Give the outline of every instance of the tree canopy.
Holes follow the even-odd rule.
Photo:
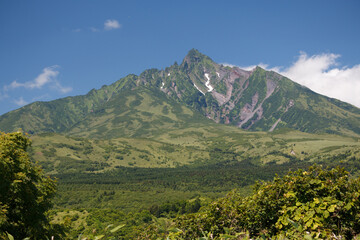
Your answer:
[[[221,239],[240,238],[244,234],[251,238],[272,239],[350,239],[360,234],[360,178],[352,179],[347,171],[340,167],[333,168],[329,170],[315,165],[306,170],[298,170],[281,177],[276,176],[273,180],[256,184],[253,194],[247,197],[243,197],[236,191],[230,192],[227,196],[212,203],[197,213],[181,216],[175,220],[175,226],[179,229],[175,234],[169,233],[170,239],[198,239],[207,234],[212,239]],[[155,237],[161,234],[150,227],[145,233]]]
[[[56,185],[54,180],[49,177],[46,177],[39,166],[31,161],[26,150],[31,145],[31,141],[19,131],[12,133],[0,133],[0,238],[4,238],[7,233],[11,234],[16,239],[22,239],[26,237],[41,239],[45,237],[49,228],[49,221],[45,212],[51,208],[51,201],[56,191]]]

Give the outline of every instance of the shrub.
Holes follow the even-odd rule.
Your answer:
[[[342,236],[349,240],[360,233],[360,179],[351,179],[348,172],[339,167],[330,170],[324,169],[319,166],[312,166],[307,171],[301,170],[290,172],[282,178],[276,176],[272,182],[256,183],[253,195],[243,198],[235,191],[230,192],[227,196],[211,204],[205,209],[199,213],[184,216],[177,219],[177,227],[181,229],[185,239],[192,239],[202,237],[204,232],[209,232],[214,236],[219,236],[226,233],[235,235],[241,232],[249,232],[251,237],[261,236],[269,238],[284,236],[290,239],[296,239],[309,233],[313,237],[329,238],[329,236]]]

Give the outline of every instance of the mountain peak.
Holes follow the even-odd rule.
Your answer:
[[[195,49],[191,49],[180,66],[175,65],[162,71],[155,69],[145,70],[140,76],[130,75],[112,84],[93,91],[86,95],[61,99],[45,103],[30,104],[17,111],[11,112],[0,117],[0,130],[13,131],[21,128],[28,132],[74,132],[93,126],[89,120],[104,121],[103,126],[111,126],[111,129],[117,129],[123,134],[130,129],[123,117],[124,111],[132,111],[127,117],[135,118],[146,109],[159,105],[161,109],[156,109],[156,115],[153,111],[142,116],[165,117],[169,122],[173,121],[169,114],[170,109],[183,109],[177,107],[170,107],[176,102],[218,123],[230,124],[244,129],[270,131],[286,127],[306,132],[321,132],[346,134],[356,136],[360,133],[360,110],[342,102],[333,100],[317,94],[272,71],[268,71],[258,66],[250,72],[236,68],[228,68],[214,62],[207,56]],[[150,91],[146,96],[144,88]],[[156,120],[152,126],[158,127]],[[114,115],[105,117],[109,112]],[[161,107],[158,102],[165,102]],[[161,95],[162,99],[154,98]]]
[[[181,65],[182,69],[188,72],[192,69],[192,67],[196,66],[202,63],[206,62],[209,64],[214,64],[213,60],[207,56],[203,54],[196,49],[191,49],[185,57]]]
[[[205,55],[201,53],[196,49],[194,48],[190,50],[187,55],[188,57],[193,58],[204,56]]]
[[[200,62],[204,59],[208,59],[212,60],[209,57],[203,54],[196,49],[192,48],[194,49],[191,49],[185,57],[184,60],[185,61],[189,63],[196,63]]]

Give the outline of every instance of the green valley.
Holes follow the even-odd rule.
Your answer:
[[[253,188],[261,182],[271,181],[275,176],[283,177],[291,170],[305,169],[315,164],[325,167],[343,166],[354,179],[360,176],[360,110],[352,105],[320,95],[274,72],[257,67],[250,71],[215,63],[208,57],[194,49],[189,52],[180,65],[175,64],[162,70],[152,69],[146,70],[138,76],[130,75],[98,90],[93,89],[86,95],[65,98],[47,102],[36,102],[0,116],[0,130],[6,132],[22,130],[32,141],[32,145],[27,149],[31,160],[41,165],[46,175],[57,179],[57,193],[53,201],[54,207],[49,213],[53,223],[60,224],[68,239],[87,237],[95,240],[97,235],[113,234],[120,239],[136,239],[144,233],[154,233],[152,227],[168,229],[162,232],[164,237],[179,219],[183,219],[184,226],[191,224],[191,216],[202,210],[212,215],[211,204],[227,200],[226,194],[236,188],[236,203],[241,198],[250,196]],[[202,232],[198,228],[196,237]],[[225,234],[225,227],[220,234]]]

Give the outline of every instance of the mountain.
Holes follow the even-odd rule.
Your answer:
[[[152,69],[146,70],[138,76],[134,75],[129,75],[108,86],[104,86],[98,90],[92,90],[86,95],[65,98],[47,102],[36,102],[0,116],[0,130],[8,132],[21,128],[25,131],[31,133],[52,132],[84,137],[110,138],[121,137],[147,137],[156,135],[170,129],[184,128],[204,123],[211,124],[210,120],[216,123],[231,125],[244,129],[260,131],[272,131],[283,128],[289,128],[311,133],[330,133],[356,136],[360,136],[360,109],[335,99],[320,95],[308,89],[273,71],[267,71],[259,67],[248,71],[215,63],[212,59],[192,48],[186,56],[180,65],[175,64],[162,70]]]

